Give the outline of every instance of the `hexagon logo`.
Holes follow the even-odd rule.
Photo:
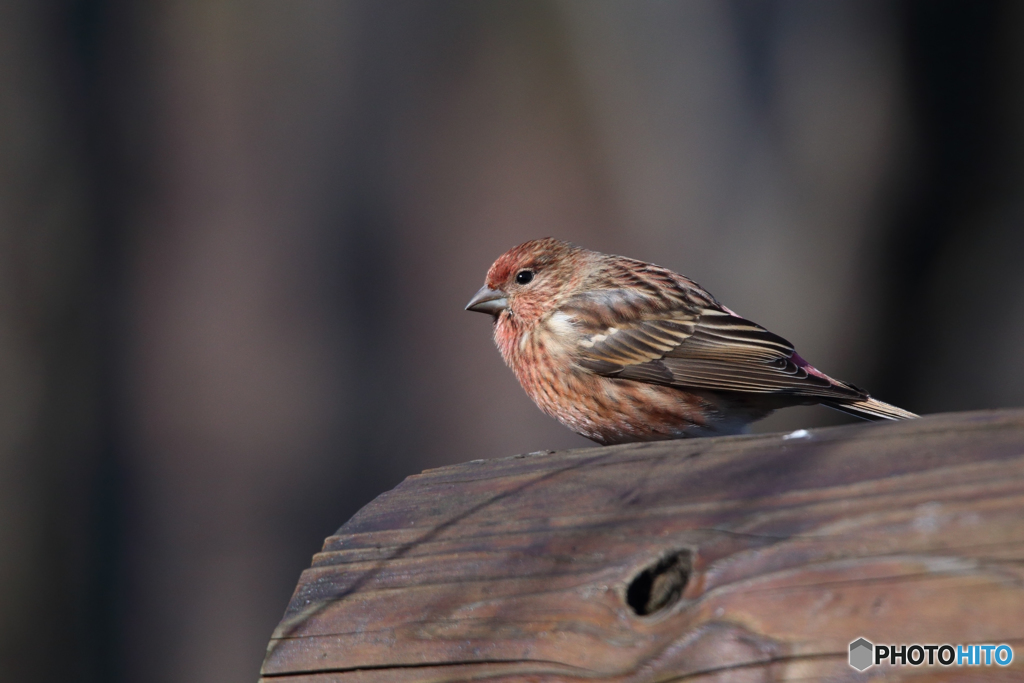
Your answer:
[[[863,671],[873,665],[873,644],[863,638],[859,638],[849,644],[849,665],[859,671]]]

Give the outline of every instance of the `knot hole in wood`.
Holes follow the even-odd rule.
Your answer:
[[[662,556],[658,560],[642,569],[628,584],[626,592],[626,602],[636,615],[643,616],[650,615],[667,609],[676,603],[681,596],[691,575],[693,562],[692,551],[686,549],[674,551]]]

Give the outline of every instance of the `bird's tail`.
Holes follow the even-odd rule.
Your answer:
[[[867,420],[896,420],[911,419],[919,417],[918,415],[872,398],[868,398],[865,400],[853,402],[829,401],[822,401],[823,405],[848,414]]]

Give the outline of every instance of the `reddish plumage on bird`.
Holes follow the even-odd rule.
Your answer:
[[[485,284],[465,309],[493,315],[495,343],[527,394],[544,411],[578,433],[602,444],[733,434],[783,406],[821,404],[868,420],[913,418],[917,415],[877,400],[855,386],[830,378],[803,360],[788,341],[730,311],[692,280],[662,267],[632,259],[591,251],[549,237],[520,244],[498,258],[488,272]]]

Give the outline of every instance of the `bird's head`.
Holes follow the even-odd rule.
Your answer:
[[[576,283],[577,261],[585,257],[586,251],[569,243],[548,237],[527,242],[512,248],[497,259],[488,271],[485,284],[470,301],[465,310],[491,314],[498,322],[503,316],[527,325],[534,323],[559,305],[569,294]]]

